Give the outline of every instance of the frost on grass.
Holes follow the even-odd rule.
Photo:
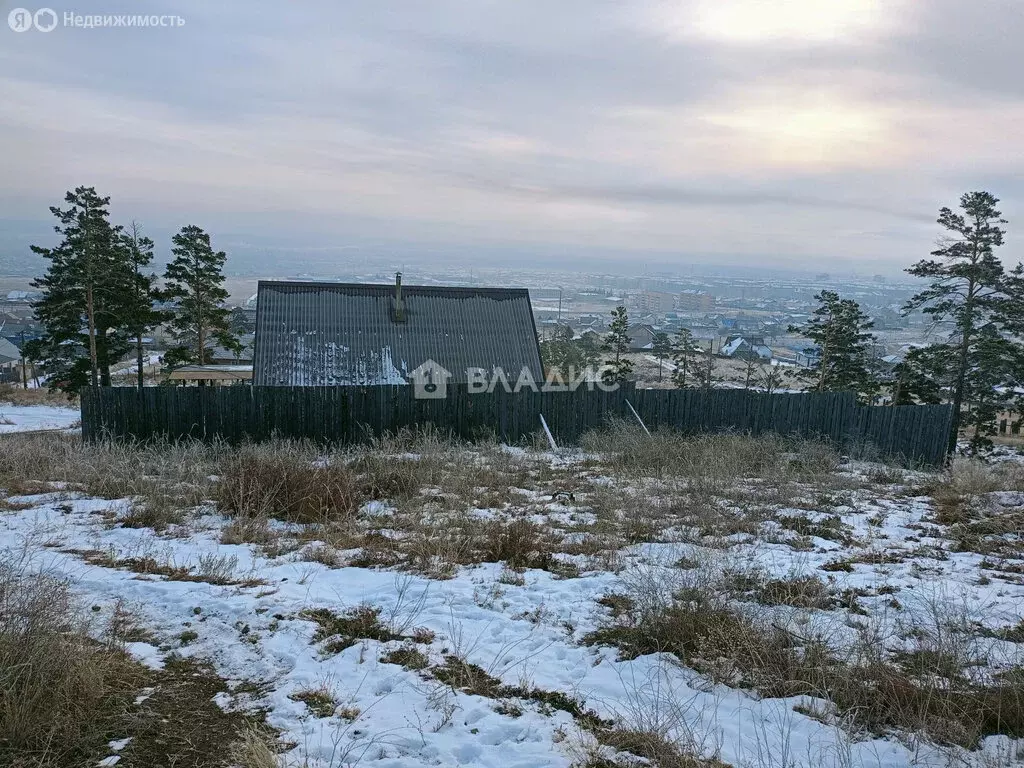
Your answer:
[[[187,731],[160,681],[208,680],[190,690],[229,719],[209,751],[243,766],[421,764],[627,766],[1002,765],[1024,738],[1022,477],[1020,464],[960,462],[940,473],[850,461],[821,443],[725,435],[687,437],[614,426],[586,437],[582,452],[557,455],[526,448],[451,441],[436,433],[395,435],[358,449],[327,451],[307,443],[273,443],[236,449],[221,445],[83,445],[67,435],[7,437],[11,450],[0,456],[0,524],[5,548],[42,564],[81,606],[73,625],[56,633],[95,660],[121,659],[141,677],[120,694],[128,710],[152,701],[172,729]],[[125,762],[145,739],[126,725],[116,739]],[[109,731],[98,708],[82,732]],[[195,751],[159,759],[197,762]]]

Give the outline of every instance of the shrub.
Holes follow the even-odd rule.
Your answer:
[[[505,562],[509,568],[546,568],[550,565],[553,544],[551,535],[546,533],[542,527],[524,519],[520,519],[510,522],[492,521],[487,527],[483,555],[484,562]]]
[[[358,511],[360,499],[352,471],[342,463],[323,459],[310,443],[282,442],[245,446],[223,459],[217,498],[222,509],[229,513],[255,518],[272,517],[300,523],[312,523],[351,517]]]

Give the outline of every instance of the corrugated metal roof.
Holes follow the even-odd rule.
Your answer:
[[[258,286],[254,375],[254,385],[327,386],[407,383],[409,374],[429,359],[450,371],[453,382],[466,382],[468,368],[502,369],[513,383],[525,366],[539,383],[543,378],[540,353],[527,289],[402,286],[406,321],[399,323],[394,320],[395,285],[261,281]]]

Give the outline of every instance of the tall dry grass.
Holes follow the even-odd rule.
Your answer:
[[[69,582],[56,575],[32,570],[26,563],[8,555],[0,561],[0,765],[54,767],[87,765],[106,744],[108,732],[121,721],[143,677],[140,669],[113,642],[104,644],[90,638],[84,614],[71,593]]]
[[[78,397],[74,395],[68,395],[62,392],[54,391],[47,388],[37,388],[25,389],[21,386],[9,383],[0,384],[0,404],[9,403],[16,406],[27,406],[42,405],[66,407],[78,407]]]
[[[672,430],[656,430],[649,435],[638,427],[616,420],[609,423],[604,429],[587,432],[580,438],[584,451],[601,455],[614,469],[645,476],[686,478],[697,487],[718,490],[747,478],[774,480],[789,478],[811,478],[832,473],[840,463],[838,453],[827,443],[810,440],[791,440],[772,434],[755,436],[736,434],[714,434],[688,435]]]

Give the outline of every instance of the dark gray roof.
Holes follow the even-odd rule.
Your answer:
[[[543,380],[540,353],[527,289],[402,286],[405,322],[394,321],[395,285],[260,281],[258,292],[253,384],[260,385],[324,386],[407,383],[409,374],[429,359],[451,372],[453,382],[466,382],[468,368],[502,369],[513,383],[525,366],[539,383]]]
[[[0,335],[0,365],[21,359],[21,354],[19,349],[16,345]]]

